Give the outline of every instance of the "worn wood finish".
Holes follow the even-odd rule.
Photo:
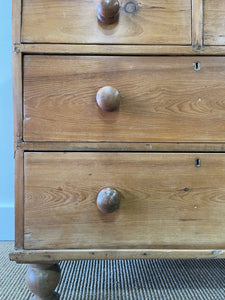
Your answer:
[[[23,187],[23,169],[24,165],[23,160],[23,150],[17,150],[17,143],[22,142],[22,128],[23,124],[22,115],[23,108],[22,107],[22,54],[17,48],[20,42],[21,28],[21,10],[22,0],[12,0],[12,49],[13,53],[12,56],[13,78],[13,104],[14,126],[14,147],[15,169],[15,183],[14,187],[15,203],[15,247],[19,249],[23,249],[24,243],[24,213],[23,206],[24,202]]]
[[[47,262],[51,261],[55,262],[63,260],[69,260],[92,259],[141,259],[145,258],[150,259],[198,259],[208,259],[225,258],[225,250],[211,249],[199,250],[193,249],[189,250],[179,249],[118,249],[95,249],[85,250],[62,249],[58,250],[17,250],[10,254],[10,260],[15,261],[18,263],[30,263]]]
[[[215,152],[225,152],[224,73],[225,57],[224,10],[224,1],[199,0],[139,1],[137,10],[134,1],[122,0],[117,23],[110,25],[104,25],[97,21],[96,8],[97,1],[48,0],[48,6],[44,0],[12,0],[13,85],[14,113],[15,189],[15,245],[17,249],[11,255],[11,259],[21,263],[47,263],[68,259],[195,258],[225,258],[223,226],[224,207],[224,154]],[[114,81],[121,95],[122,105],[117,113],[118,119],[105,116],[97,106],[95,98],[97,90],[105,85],[113,85]],[[122,205],[115,212],[104,215],[97,209],[96,198],[102,188],[116,185]],[[78,57],[59,58],[35,56],[33,61],[27,54],[56,54],[93,55],[93,57],[83,57],[77,65]],[[22,60],[24,53],[27,72],[25,98],[23,99],[23,64]],[[23,100],[25,104],[25,139],[32,139],[28,142],[23,142]],[[200,60],[202,70],[195,72],[191,64]],[[193,167],[193,160],[201,158],[201,168]],[[26,153],[24,173],[24,151],[45,151],[45,153]],[[26,227],[24,232],[24,199],[26,207]],[[165,55],[192,56],[196,57],[162,57]],[[214,152],[181,154],[177,152]],[[95,122],[96,110],[101,123]],[[51,151],[67,152],[74,151],[74,153],[51,153]],[[24,196],[24,175],[26,179],[26,190]],[[26,247],[33,250],[24,250],[24,234]],[[138,57],[152,55],[161,57]],[[133,153],[114,153],[120,151]],[[109,55],[121,55],[113,58]],[[153,120],[154,127],[149,126]],[[159,151],[167,153],[151,153]]]
[[[201,49],[203,42],[203,0],[192,0],[192,45],[197,49]]]
[[[162,143],[112,143],[108,142],[96,143],[90,142],[92,143],[75,143],[53,142],[23,142],[17,144],[17,148],[22,150],[29,151],[123,151],[160,152],[225,152],[225,143]]]
[[[25,249],[88,249],[92,248],[101,249],[192,249],[224,249],[225,243],[225,233],[221,229],[224,225],[224,200],[225,158],[224,154],[197,154],[128,153],[39,153],[25,153]],[[96,196],[103,187],[114,187],[120,195],[120,208],[112,214],[102,214],[96,207]],[[196,158],[201,159],[201,167],[196,167]]]
[[[12,0],[12,41],[13,45],[20,43],[21,31],[21,19],[22,5],[22,1],[20,0]]]
[[[22,141],[23,129],[23,110],[22,89],[22,84],[23,86],[22,79],[22,54],[20,53],[13,52],[12,56],[13,76],[13,105],[14,125],[14,152],[16,151],[17,145],[18,142]]]
[[[118,22],[111,25],[103,25],[97,20],[96,11],[97,0],[92,1],[88,0],[78,1],[80,0],[49,0],[47,6],[45,0],[23,0],[23,8],[22,41],[26,43],[67,43],[104,44],[181,44],[186,45],[191,44],[191,0],[150,0],[132,1],[124,0],[120,1],[121,6],[120,9]]]
[[[224,28],[225,20],[225,2],[223,1],[217,0],[211,1],[213,0],[204,0],[204,44],[207,45],[225,45],[225,32]]]
[[[192,46],[184,46],[152,45],[84,45],[44,44],[21,44],[16,47],[17,51],[24,53],[29,53],[36,54],[40,53],[53,54],[90,54],[123,55],[178,55],[176,56],[185,55],[211,55],[216,56],[221,55],[225,55],[225,46],[204,46],[198,49]]]
[[[24,141],[49,141],[98,142],[102,141],[115,142],[225,142],[225,119],[224,100],[225,78],[225,57],[137,57],[103,56],[35,56],[25,55],[24,60]],[[120,91],[121,103],[119,111],[111,112],[102,112],[98,107],[95,100],[98,89],[106,85],[111,85]],[[195,61],[200,61],[200,71],[194,71]]]
[[[23,150],[17,150],[15,153],[15,188],[14,192],[15,200],[15,247],[19,249],[23,249],[24,245],[24,181],[23,183],[24,177],[24,154]]]

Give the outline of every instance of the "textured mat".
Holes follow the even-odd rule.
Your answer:
[[[106,260],[100,261],[95,260],[93,261],[64,261],[60,263],[62,271],[62,277],[57,289],[61,296],[60,300],[153,300],[157,299],[164,300],[212,300],[221,300],[225,299],[225,260],[124,260],[126,261],[118,260],[110,261]],[[25,286],[24,277],[27,267],[26,265],[18,265],[8,260],[8,254],[13,248],[13,242],[0,242],[0,300],[28,300],[31,296]]]

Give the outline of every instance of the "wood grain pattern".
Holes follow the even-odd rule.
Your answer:
[[[224,99],[225,79],[225,57],[128,57],[114,56],[55,56],[25,55],[24,60],[24,141],[56,141],[79,142],[179,142],[225,142],[225,103]],[[120,110],[115,112],[102,112],[98,107],[95,100],[98,89],[109,84],[120,91],[121,99]],[[194,65],[195,61],[200,61],[201,71],[194,71]]]
[[[66,43],[107,44],[182,44],[184,45],[191,44],[191,0],[172,0],[168,1],[164,0],[147,0],[135,1],[121,0],[120,3],[119,21],[115,24],[109,25],[104,25],[97,21],[96,10],[97,0],[92,1],[88,0],[78,1],[80,0],[48,0],[48,6],[45,0],[23,0],[23,6],[22,41],[26,43]],[[131,2],[131,9],[127,7],[127,2]]]
[[[204,44],[207,45],[225,45],[225,28],[224,30],[225,22],[225,1],[216,0],[212,1],[213,0],[204,0]]]
[[[12,43],[15,44],[20,43],[21,31],[21,21],[22,5],[22,1],[20,0],[12,0]]]
[[[95,259],[142,259],[144,258],[151,259],[208,259],[225,258],[225,250],[213,249],[198,250],[194,249],[189,250],[189,249],[183,250],[185,249],[118,249],[93,249],[85,250],[62,249],[58,250],[17,250],[11,253],[10,254],[10,260],[15,261],[18,263],[27,263],[50,262],[57,262],[63,260]]]
[[[13,105],[14,127],[14,147],[15,169],[15,189],[14,193],[15,201],[15,247],[22,250],[24,243],[24,210],[23,177],[23,166],[24,168],[23,159],[23,153],[25,152],[17,147],[18,143],[22,141],[23,129],[23,114],[22,85],[22,54],[20,53],[13,52],[12,56],[13,74]],[[17,39],[16,38],[17,36],[16,32],[13,38]]]
[[[203,0],[192,0],[192,45],[197,49],[201,49],[203,42]]]
[[[23,131],[23,109],[22,88],[22,84],[23,86],[22,79],[22,54],[20,53],[13,52],[12,56],[13,76],[13,118],[14,122],[13,126],[14,130],[14,152],[16,151],[18,142],[22,141]]]
[[[14,128],[14,147],[15,169],[15,183],[14,187],[15,207],[15,247],[19,249],[23,249],[24,243],[24,213],[23,174],[24,176],[23,169],[24,168],[23,155],[24,151],[17,148],[17,143],[22,142],[23,128],[23,119],[22,114],[23,110],[22,89],[22,53],[18,51],[17,46],[20,42],[21,28],[21,0],[12,0],[12,38],[13,50],[12,57],[13,79],[13,106]]]
[[[24,245],[24,180],[24,152],[21,150],[17,150],[15,154],[15,188],[14,192],[15,202],[15,247],[19,249],[23,249]]]
[[[225,143],[150,143],[119,143],[107,142],[97,143],[91,142],[75,143],[53,142],[22,142],[17,144],[17,148],[26,151],[89,151],[124,151],[139,152],[137,151],[146,152],[225,152]]]
[[[224,154],[210,154],[196,153],[192,154],[140,153],[25,153],[25,249],[141,249],[225,249],[225,234],[222,229],[224,225],[224,200],[225,158]],[[116,189],[120,196],[120,208],[112,214],[103,214],[96,208],[96,198],[99,191],[106,186],[110,186]],[[201,167],[196,169],[195,162],[196,158],[201,158]]]
[[[90,45],[60,44],[22,44],[17,46],[18,51],[22,53],[43,54],[43,53],[50,54],[89,54],[93,55],[97,54],[118,55],[163,55],[200,55],[198,56],[212,55],[216,56],[221,55],[225,55],[225,46],[205,46],[200,49],[196,49],[196,47],[190,46],[179,46],[157,45]]]

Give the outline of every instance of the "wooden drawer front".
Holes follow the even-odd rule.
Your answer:
[[[225,1],[223,0],[204,0],[204,44],[207,45],[225,45]]]
[[[223,229],[225,225],[225,154],[205,154],[117,153],[58,153],[25,153],[25,249],[88,248],[181,248],[217,249],[225,247],[225,233]],[[96,198],[99,191],[106,187],[114,187],[120,195],[120,208],[113,213],[103,214],[97,209]],[[201,159],[201,167],[195,167],[196,158]]]
[[[225,57],[135,57],[103,56],[55,56],[29,55],[24,57],[24,141],[81,141],[136,142],[225,142]],[[121,97],[120,110],[112,112],[103,112],[96,103],[96,93],[100,87],[111,85],[119,90]],[[200,71],[193,70],[195,61],[200,61]]]
[[[88,0],[48,0],[46,5],[46,0],[23,0],[22,28],[22,41],[29,43],[37,42],[44,43],[86,43],[93,44],[97,43],[118,44],[181,44],[185,45],[191,43],[191,0],[150,0],[133,1],[125,0],[120,1],[121,5],[119,13],[119,22],[109,25],[103,25],[97,20],[96,13],[97,0],[92,1]]]

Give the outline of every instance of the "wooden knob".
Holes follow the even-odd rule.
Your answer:
[[[111,24],[115,22],[118,18],[120,5],[118,0],[99,0],[98,4],[97,5],[97,17],[99,21],[105,24]]]
[[[103,189],[98,193],[97,200],[97,206],[99,210],[103,213],[111,213],[118,209],[120,201],[119,198],[118,193],[115,189],[108,187]]]
[[[118,109],[120,104],[120,95],[117,89],[114,88],[110,86],[106,86],[98,90],[96,97],[96,100],[99,107],[104,111],[113,111]]]

